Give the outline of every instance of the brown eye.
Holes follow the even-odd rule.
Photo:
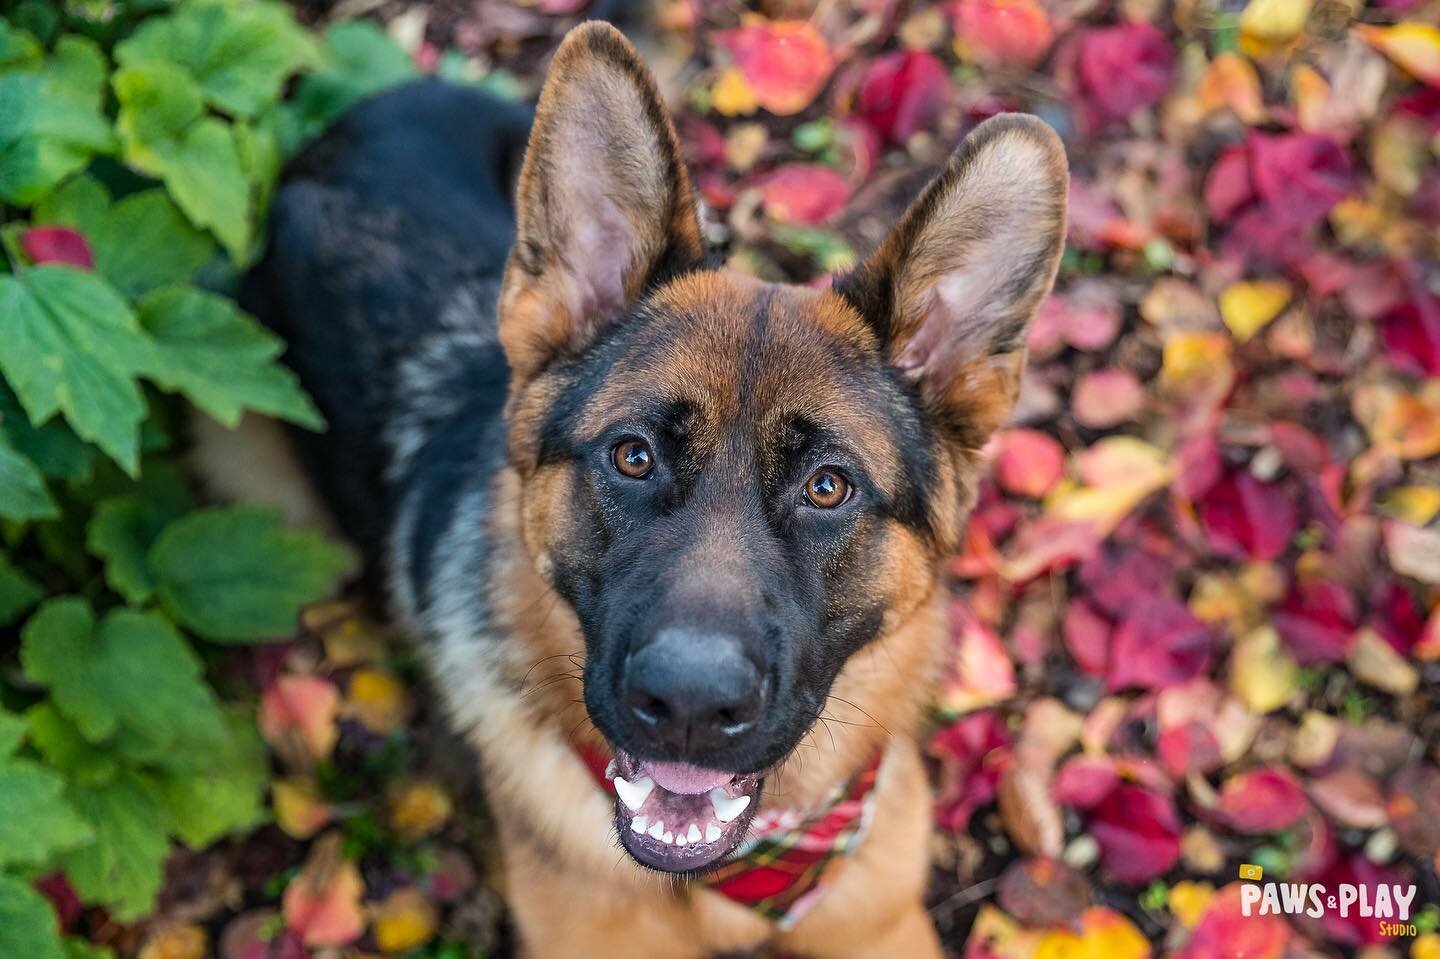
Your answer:
[[[831,469],[821,469],[812,474],[806,482],[805,497],[809,504],[819,509],[832,509],[841,505],[849,498],[851,487],[843,475]]]
[[[626,439],[615,446],[612,456],[614,465],[619,472],[628,477],[636,479],[644,478],[653,468],[654,457],[648,444],[642,439]]]

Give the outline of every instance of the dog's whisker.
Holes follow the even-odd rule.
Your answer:
[[[859,705],[841,697],[830,694],[826,699],[833,699],[850,707],[856,710],[869,718],[874,726],[881,729],[889,734],[890,730],[869,712]]]

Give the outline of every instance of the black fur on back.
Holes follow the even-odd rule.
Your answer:
[[[330,425],[323,434],[295,430],[297,453],[345,533],[363,549],[372,572],[378,571],[403,495],[413,496],[412,555],[427,556],[460,486],[482,481],[503,458],[502,410],[509,373],[496,336],[495,298],[515,227],[510,187],[518,171],[531,121],[531,110],[470,88],[424,79],[382,94],[354,108],[288,166],[272,207],[267,251],[242,288],[241,303],[289,343],[285,361],[296,371]]]

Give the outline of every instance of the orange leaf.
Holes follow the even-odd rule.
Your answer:
[[[337,717],[339,702],[338,692],[330,681],[314,675],[286,675],[281,677],[263,694],[259,714],[259,728],[265,740],[278,749],[288,749],[296,743],[310,759],[323,759],[329,756],[338,737]]]
[[[286,926],[311,947],[339,947],[355,941],[365,930],[365,918],[361,903],[364,886],[358,867],[342,855],[340,834],[332,833],[316,842],[306,863],[286,888],[282,900],[282,910]]]
[[[1258,74],[1248,60],[1235,53],[1222,53],[1210,63],[1201,81],[1198,93],[1200,104],[1207,113],[1227,108],[1247,124],[1253,125],[1264,121],[1265,111]]]
[[[951,9],[956,37],[954,44],[957,56],[991,66],[1007,65],[1028,66],[1039,60],[1050,47],[1054,39],[1054,29],[1044,7],[1032,0],[961,0]]]
[[[834,68],[834,59],[828,43],[808,21],[773,21],[758,15],[746,15],[739,28],[723,31],[717,38],[719,44],[726,49],[760,107],[782,117],[799,113],[812,103],[828,80]]]

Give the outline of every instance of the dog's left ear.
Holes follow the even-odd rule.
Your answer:
[[[650,74],[624,36],[607,24],[593,21],[571,30],[558,49],[542,92],[521,173],[517,199],[517,238],[508,262],[499,305],[500,338],[518,380],[527,379],[555,357],[579,350],[607,325],[619,318],[655,276],[689,265],[701,256],[702,246],[694,198],[671,125]]]
[[[1018,394],[1030,318],[1052,286],[1064,243],[1068,178],[1065,150],[1053,130],[1032,115],[1006,114],[982,122],[958,147],[943,172],[929,185],[871,257],[834,286],[875,328],[890,361],[917,386],[924,406],[943,430],[966,446],[978,447],[1007,418]]]

